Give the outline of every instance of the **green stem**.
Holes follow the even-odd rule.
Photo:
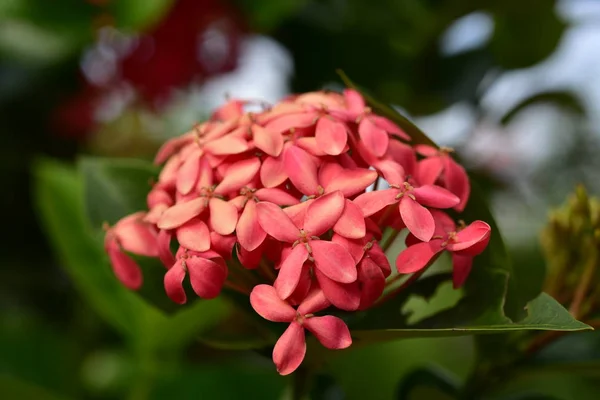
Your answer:
[[[389,249],[396,239],[400,233],[400,231],[394,231],[381,243],[381,247],[384,253]]]
[[[581,307],[584,300],[592,282],[596,268],[596,258],[591,256],[585,267],[584,271],[576,288],[572,302],[569,309],[570,313],[576,318],[581,318]]]

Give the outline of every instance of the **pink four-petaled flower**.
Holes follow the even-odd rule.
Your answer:
[[[286,375],[296,370],[303,360],[306,352],[305,329],[309,330],[319,341],[324,346],[330,349],[343,349],[349,347],[352,341],[347,325],[339,318],[332,316],[315,316],[314,313],[324,310],[331,305],[318,287],[312,290],[299,305],[295,310],[290,304],[279,297],[276,290],[271,286],[262,284],[254,287],[250,295],[250,302],[255,311],[264,318],[273,322],[285,322],[290,324],[274,346],[273,353],[273,359],[277,367],[278,372],[282,375]]]
[[[479,255],[486,247],[490,239],[491,231],[489,224],[478,220],[459,230],[452,219],[445,213],[438,211],[433,211],[436,224],[435,236],[428,242],[420,242],[416,237],[409,235],[406,240],[408,248],[400,253],[396,261],[396,267],[400,273],[411,273],[416,272],[426,267],[434,257],[443,251],[448,251],[452,253],[453,271],[453,283],[455,288],[462,286],[471,269],[473,257]]]

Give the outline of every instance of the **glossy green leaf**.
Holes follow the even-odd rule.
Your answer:
[[[235,308],[234,304],[225,297],[212,300],[198,300],[190,299],[190,304],[169,317],[134,292],[128,290],[117,280],[112,272],[99,240],[88,227],[85,220],[81,177],[71,168],[50,160],[38,161],[36,168],[36,192],[37,206],[41,220],[56,251],[70,277],[81,294],[104,319],[127,336],[135,340],[137,346],[144,349],[177,349],[204,334],[218,338],[226,346],[228,336],[217,329],[222,321],[226,320]],[[265,342],[260,336],[254,337],[255,331],[245,332],[245,337],[230,340],[235,346],[255,348],[264,346]],[[108,188],[116,187],[114,183],[106,182]],[[100,175],[105,180],[108,176]],[[119,170],[111,168],[111,172]]]
[[[152,180],[156,177],[158,170],[154,165],[146,161],[134,159],[121,159],[90,157],[82,157],[78,164],[83,180],[84,189],[85,209],[93,228],[98,229],[106,222],[113,224],[126,215],[146,209],[146,197],[149,191]]]
[[[543,104],[549,104],[558,106],[560,108],[578,115],[584,115],[586,111],[584,106],[578,97],[573,93],[566,91],[547,91],[532,96],[520,102],[501,118],[501,124],[507,124],[518,114],[525,109],[532,105]]]
[[[90,231],[85,216],[81,182],[76,172],[67,166],[51,160],[40,160],[35,167],[35,195],[37,211],[49,239],[71,280],[81,294],[100,315],[114,327],[129,336],[136,337],[147,334],[145,329],[150,321],[155,321],[161,318],[161,313],[155,308],[146,303],[133,292],[128,290],[116,279],[109,266],[108,260],[99,242]]]
[[[390,314],[389,321],[376,326],[370,319],[367,324],[357,324],[353,326],[352,336],[359,340],[370,341],[391,340],[397,338],[451,336],[498,333],[510,331],[537,330],[577,331],[593,329],[587,325],[574,319],[556,300],[544,293],[528,303],[526,309],[527,315],[523,320],[513,321],[505,316],[502,309],[503,303],[502,294],[504,287],[482,287],[481,291],[487,291],[490,297],[496,299],[495,304],[482,303],[478,296],[467,296],[462,299],[457,306],[439,313],[412,326],[408,326],[402,323],[401,314],[393,318]],[[498,278],[505,277],[504,273],[497,271]],[[481,282],[483,286],[487,282]]]

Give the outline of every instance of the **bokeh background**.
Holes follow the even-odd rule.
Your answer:
[[[210,351],[196,343],[175,352],[167,365],[155,365],[152,382],[136,382],[137,371],[150,367],[135,355],[135,345],[106,321],[86,293],[65,271],[64,262],[73,262],[52,236],[66,235],[78,262],[99,263],[87,258],[67,217],[55,215],[63,230],[49,229],[39,216],[46,201],[34,187],[41,160],[50,157],[71,163],[81,154],[149,158],[164,139],[180,134],[231,96],[274,102],[291,92],[343,88],[335,69],[342,68],[356,83],[405,112],[438,143],[453,147],[478,184],[484,188],[517,267],[540,271],[545,265],[539,246],[539,231],[546,223],[548,208],[560,204],[577,183],[583,183],[592,194],[599,190],[600,112],[600,2],[593,0],[378,0],[228,0],[4,0],[0,2],[0,207],[3,224],[0,258],[0,397],[7,399],[75,399],[168,398],[193,399],[278,398],[286,381],[278,377],[269,361],[248,353]],[[441,365],[462,379],[474,363],[471,338],[404,341],[344,352],[334,360],[325,399],[391,399],[403,374],[418,365]],[[560,371],[524,377],[510,384],[539,388],[563,399],[596,399],[600,388],[586,373]]]

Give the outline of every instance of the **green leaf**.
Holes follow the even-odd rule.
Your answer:
[[[494,2],[493,6],[495,29],[489,46],[495,61],[499,66],[510,69],[528,67],[541,61],[553,53],[567,25],[558,17],[555,8],[551,6],[555,1],[543,0],[533,0],[526,2],[515,0],[508,0],[501,2]],[[533,19],[536,23],[532,24]]]
[[[100,243],[95,236],[88,228],[84,215],[83,193],[81,178],[72,168],[51,160],[39,160],[35,167],[36,182],[35,189],[37,210],[50,240],[66,271],[81,294],[105,320],[133,341],[140,348],[146,351],[155,351],[159,349],[178,349],[204,334],[210,334],[216,337],[224,336],[216,328],[229,317],[235,308],[234,304],[224,297],[212,300],[197,300],[171,316],[166,315],[137,294],[125,288],[116,278],[110,269],[108,261]],[[100,165],[112,173],[105,175],[99,174],[107,188],[114,188],[119,186],[108,180],[120,169],[107,167],[105,162]],[[244,340],[252,344],[259,340],[252,336],[253,332],[245,332]],[[97,165],[93,162],[87,162],[86,167]],[[227,343],[227,335],[220,340]],[[118,176],[118,183],[123,178]],[[127,164],[123,162],[116,166]],[[264,346],[264,340],[259,343]]]
[[[130,337],[139,337],[146,334],[145,329],[150,321],[155,321],[161,318],[161,313],[155,308],[146,303],[138,296],[121,285],[110,269],[107,258],[102,248],[89,230],[85,216],[81,182],[76,172],[67,166],[51,160],[40,160],[34,165],[35,181],[35,197],[37,209],[41,222],[52,245],[73,283],[81,294],[100,315],[115,328]]]
[[[555,300],[550,296],[544,293],[528,303],[526,308],[527,314],[525,318],[514,322],[504,315],[502,309],[502,297],[498,296],[503,288],[493,287],[482,288],[482,291],[493,291],[494,296],[498,301],[494,305],[484,304],[474,304],[478,299],[468,296],[464,297],[458,305],[420,322],[411,327],[403,324],[395,324],[394,321],[401,321],[400,317],[395,320],[390,316],[391,321],[378,326],[370,325],[361,329],[361,325],[353,326],[353,336],[359,340],[370,341],[390,340],[398,338],[452,336],[498,333],[510,331],[533,330],[576,331],[588,330],[593,329],[585,324],[576,320]]]
[[[541,104],[552,104],[572,113],[579,115],[585,115],[586,111],[584,106],[580,100],[575,94],[568,91],[547,91],[532,96],[519,103],[508,112],[501,118],[501,124],[507,124],[518,114],[525,109],[532,105]]]
[[[173,0],[120,0],[111,2],[109,6],[115,18],[118,27],[134,30],[143,30],[159,22],[163,16],[167,13],[174,2]]]
[[[106,222],[113,224],[126,215],[146,209],[146,197],[149,191],[151,182],[156,176],[159,170],[154,165],[146,161],[134,159],[122,159],[91,157],[84,157],[79,160],[78,167],[82,175],[84,188],[85,210],[93,228],[98,230]]]

